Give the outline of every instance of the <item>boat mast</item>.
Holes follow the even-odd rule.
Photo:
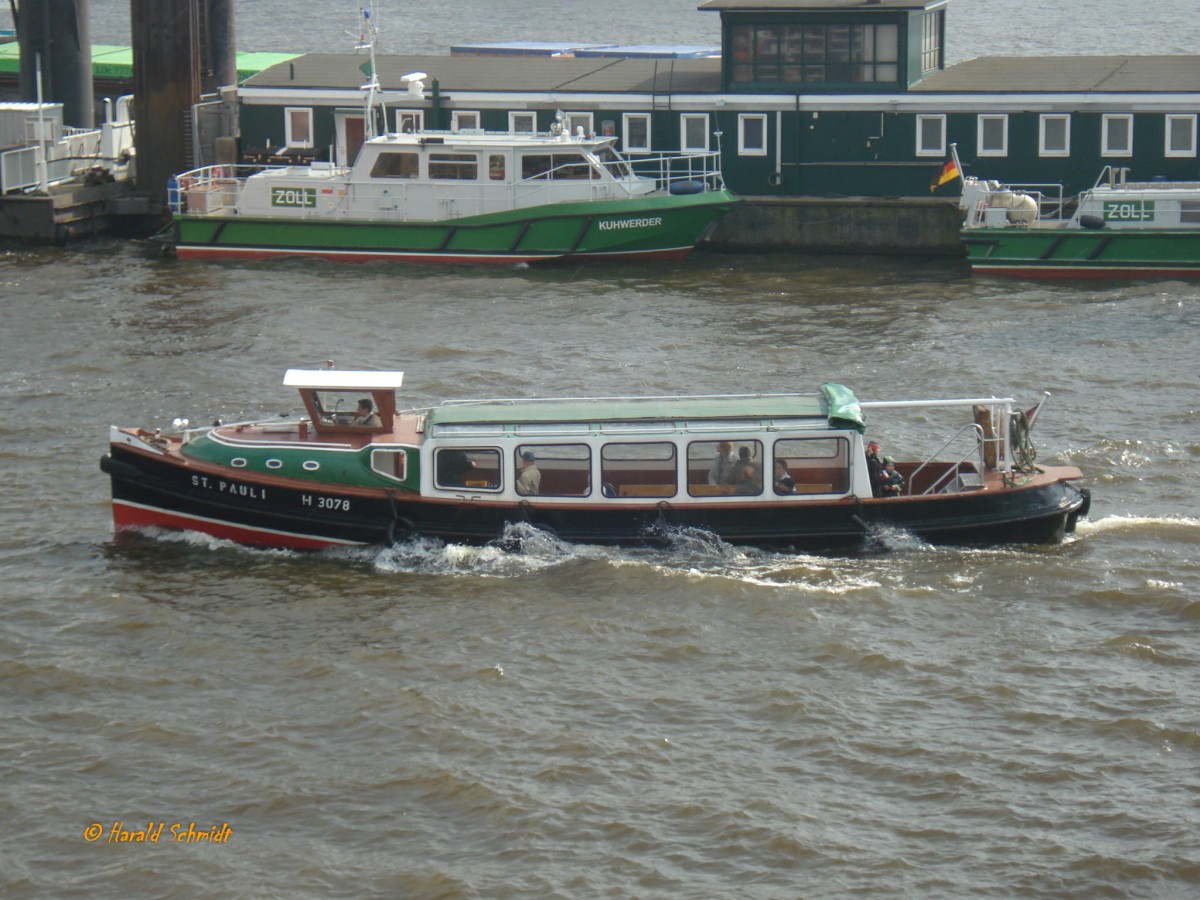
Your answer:
[[[369,50],[369,64],[368,81],[359,88],[365,93],[364,104],[364,120],[368,139],[378,136],[373,109],[376,97],[379,92],[379,82],[377,70],[375,50],[378,36],[378,29],[371,17],[370,9],[363,7],[359,9],[360,17],[360,28],[355,50]],[[385,112],[385,131],[386,129],[386,110]]]

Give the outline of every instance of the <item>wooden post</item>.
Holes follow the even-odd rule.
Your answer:
[[[165,210],[168,178],[191,167],[192,108],[200,96],[198,0],[131,0],[137,163],[137,188],[149,195],[152,204]]]
[[[974,407],[974,421],[982,430],[984,443],[983,448],[983,455],[985,467],[989,469],[995,469],[997,465],[997,448],[992,413],[990,407],[978,405]]]

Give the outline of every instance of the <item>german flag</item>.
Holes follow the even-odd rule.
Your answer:
[[[942,168],[932,181],[930,187],[930,191],[932,192],[942,185],[962,176],[954,159],[946,162]]]

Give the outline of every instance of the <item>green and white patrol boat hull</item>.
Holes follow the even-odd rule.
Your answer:
[[[1003,185],[970,177],[965,178],[961,205],[967,220],[961,235],[973,273],[1037,278],[1200,278],[1200,182],[1128,182],[1123,169],[1106,168],[1095,186],[1079,195],[1072,215],[1062,217],[1067,205],[1060,196],[1047,195],[1035,186]]]
[[[381,260],[434,263],[513,263],[560,259],[666,259],[684,257],[738,201],[724,186],[719,171],[720,153],[680,154],[626,158],[615,150],[615,138],[568,134],[560,128],[549,133],[431,132],[380,135],[363,143],[350,167],[325,162],[279,166],[209,166],[180,174],[168,185],[176,256],[187,259],[267,259],[294,255],[342,262]]]
[[[376,221],[352,218],[277,218],[235,215],[218,217],[181,214],[175,218],[175,253],[181,259],[265,259],[300,256],[342,262],[382,260],[448,264],[503,264],[561,259],[675,259],[685,257],[739,200],[726,190],[680,195],[666,194],[610,200],[566,202],[439,221]]]

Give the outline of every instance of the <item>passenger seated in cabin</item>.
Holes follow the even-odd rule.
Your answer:
[[[882,496],[882,478],[883,466],[879,454],[881,448],[879,443],[871,440],[867,446],[865,454],[872,494],[877,497]]]
[[[382,421],[378,414],[374,412],[372,400],[365,398],[358,400],[357,411],[352,421],[352,425],[371,428],[378,428],[382,427]]]
[[[883,462],[883,469],[881,473],[881,496],[888,497],[899,497],[903,491],[905,483],[903,476],[897,471],[894,458],[890,456],[885,456]]]
[[[743,464],[736,467],[733,485],[735,495],[756,495],[762,493],[762,482],[760,470],[754,464]]]
[[[774,489],[777,494],[790,494],[795,493],[796,488],[795,481],[789,473],[787,461],[783,459],[776,459],[774,466]]]
[[[448,486],[461,487],[466,486],[470,472],[475,469],[475,464],[463,450],[446,450],[439,453],[437,459],[437,481],[440,486]]]
[[[541,474],[536,465],[536,458],[533,450],[526,450],[521,453],[522,464],[520,472],[516,482],[516,489],[517,493],[524,496],[537,495],[540,489]]]
[[[728,441],[720,441],[717,445],[717,451],[708,471],[707,482],[711,485],[719,485],[727,483],[735,463],[735,459],[732,452],[732,444]]]
[[[738,457],[725,483],[737,485],[743,481],[743,471],[747,466],[753,469],[757,480],[761,487],[762,477],[761,465],[753,460],[751,447],[742,445],[738,451]]]

